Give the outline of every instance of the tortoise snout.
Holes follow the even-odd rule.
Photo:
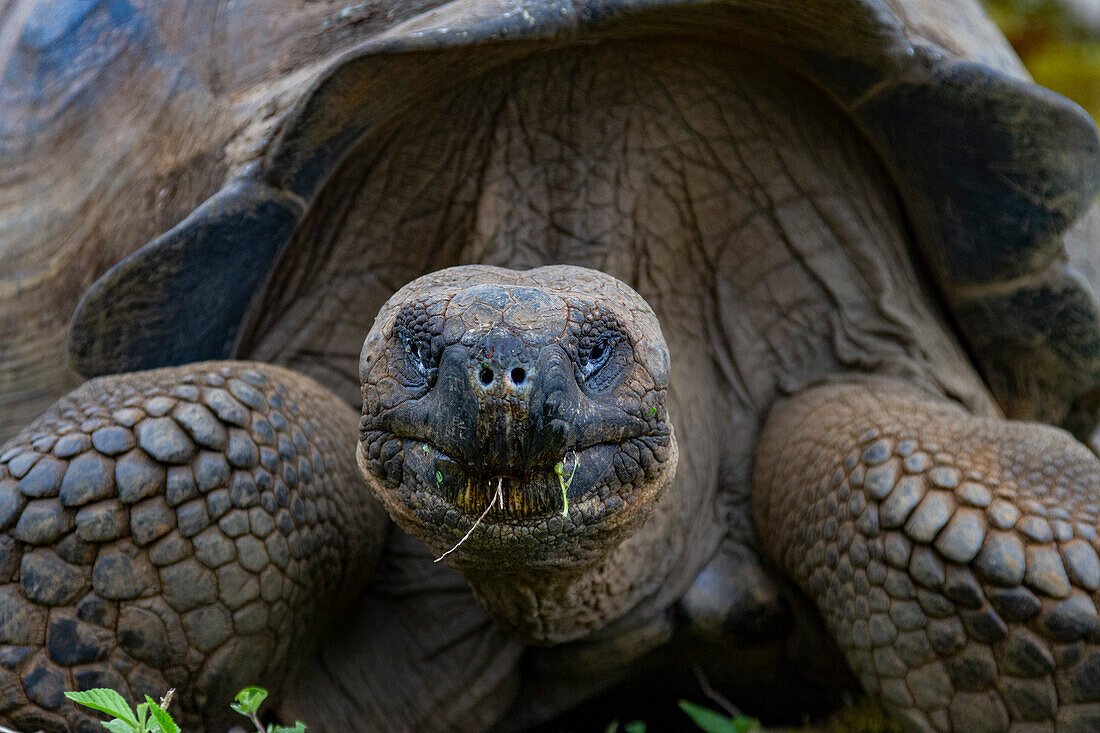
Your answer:
[[[534,420],[535,406],[540,390],[539,347],[525,343],[517,334],[502,329],[492,331],[470,349],[467,364],[467,376],[470,392],[477,404],[477,421],[473,437],[482,466],[496,470],[521,471],[530,466],[542,441]]]
[[[489,334],[471,350],[468,368],[471,389],[481,404],[486,406],[497,401],[504,401],[516,408],[526,408],[538,379],[538,348],[525,345],[521,339],[507,332],[495,332]]]

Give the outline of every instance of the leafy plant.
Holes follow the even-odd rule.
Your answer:
[[[180,729],[167,710],[175,690],[169,690],[159,703],[146,695],[145,701],[132,710],[121,694],[109,688],[97,688],[81,692],[65,691],[65,696],[77,703],[115,717],[101,723],[112,733],[180,733]],[[264,689],[259,687],[247,687],[239,692],[231,706],[233,710],[249,718],[257,728],[258,733],[305,733],[306,725],[298,720],[292,727],[272,725],[265,728],[260,721],[257,712],[269,693]]]
[[[679,700],[678,704],[681,710],[690,717],[696,727],[708,733],[766,733],[757,719],[742,715],[733,717],[721,713],[701,705],[684,700]]]
[[[293,727],[270,725],[265,729],[259,719],[257,714],[260,707],[268,695],[267,691],[263,688],[253,686],[242,689],[237,695],[234,702],[230,705],[233,710],[249,718],[257,728],[258,733],[305,733],[306,727],[302,721],[297,721]]]
[[[173,693],[171,689],[159,703],[146,694],[145,702],[138,705],[136,710],[132,710],[124,698],[116,691],[106,688],[97,688],[81,692],[65,691],[66,697],[82,705],[113,716],[112,720],[103,722],[103,726],[113,733],[179,733],[179,728],[167,711]]]

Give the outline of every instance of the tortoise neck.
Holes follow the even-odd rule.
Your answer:
[[[484,568],[464,574],[478,599],[491,617],[509,631],[530,644],[551,645],[572,641],[599,633],[627,629],[647,621],[667,605],[663,599],[670,587],[677,585],[678,561],[662,539],[671,531],[677,531],[673,501],[657,506],[647,522],[633,535],[618,545],[600,561],[591,565],[560,570],[539,569],[528,572],[509,571],[496,574],[486,573]]]

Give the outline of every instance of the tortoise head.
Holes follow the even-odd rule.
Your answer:
[[[486,266],[464,266],[425,275],[402,288],[383,307],[364,344],[359,367],[363,401],[357,457],[369,485],[398,523],[440,553],[456,548],[452,558],[461,569],[491,564],[495,569],[591,566],[640,524],[672,479],[678,454],[666,407],[669,372],[669,353],[654,312],[637,293],[609,275],[580,267],[552,266],[521,272]]]

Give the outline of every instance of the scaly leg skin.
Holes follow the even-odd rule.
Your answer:
[[[815,387],[774,407],[760,440],[754,477],[754,511],[763,544],[771,559],[811,597],[866,690],[878,696],[908,729],[981,733],[988,731],[1100,731],[1100,623],[1096,614],[1100,579],[1096,531],[1100,502],[1100,460],[1067,433],[1047,426],[972,416],[953,405],[898,382],[879,380]]]
[[[358,416],[314,381],[293,372],[263,364],[216,362],[95,379],[69,394],[0,451],[0,722],[24,730],[101,730],[101,726],[61,692],[108,686],[139,702],[178,689],[171,711],[191,729],[222,730],[235,715],[227,705],[245,683],[276,687],[327,617],[356,594],[381,550],[388,520],[366,490],[354,459]]]

